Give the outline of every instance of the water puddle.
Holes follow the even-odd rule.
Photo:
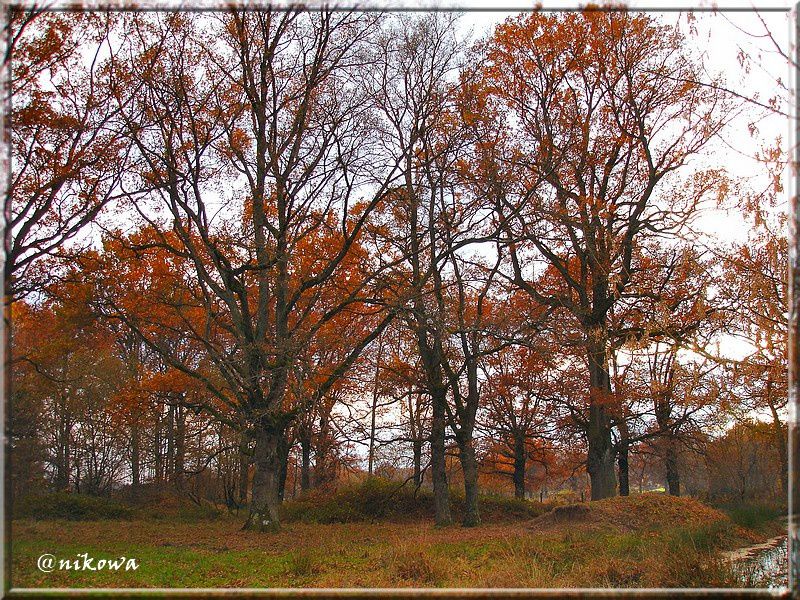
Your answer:
[[[784,535],[759,545],[736,550],[725,554],[725,558],[733,562],[733,569],[737,576],[745,587],[762,588],[779,588],[788,586],[788,538]]]

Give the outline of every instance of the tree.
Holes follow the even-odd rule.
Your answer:
[[[453,175],[452,169],[443,171],[442,165],[452,161],[455,140],[448,138],[447,127],[443,120],[448,110],[448,94],[453,85],[458,50],[453,33],[455,18],[427,15],[417,21],[402,17],[381,41],[381,68],[377,70],[377,104],[385,116],[386,128],[383,134],[388,143],[397,148],[409,148],[401,165],[403,179],[388,199],[392,206],[375,230],[375,236],[383,242],[382,250],[397,267],[391,273],[397,305],[402,308],[401,317],[413,333],[425,378],[425,389],[431,399],[432,415],[430,435],[432,480],[434,489],[435,520],[438,526],[451,524],[445,453],[448,383],[444,368],[443,328],[442,236],[438,228],[447,218],[438,202],[439,197],[449,193],[447,186]]]
[[[4,285],[6,306],[47,284],[48,269],[41,266],[41,259],[68,252],[66,244],[97,218],[102,208],[115,198],[126,161],[126,146],[119,132],[110,92],[109,74],[103,55],[108,46],[115,20],[106,14],[49,11],[35,5],[28,9],[10,8],[4,31],[8,44],[2,61],[9,78],[4,97],[11,101],[10,126],[5,129],[11,151],[11,176],[4,197]]]
[[[140,198],[135,206],[154,234],[134,252],[156,246],[181,261],[186,276],[179,295],[165,298],[167,307],[186,323],[189,334],[202,353],[203,368],[178,356],[145,329],[153,324],[121,309],[108,294],[107,304],[173,367],[201,381],[215,400],[240,415],[255,439],[251,510],[246,528],[275,530],[286,458],[285,432],[298,413],[322,398],[393,317],[383,310],[372,261],[359,244],[360,233],[397,173],[391,166],[408,151],[405,147],[374,169],[372,117],[366,94],[357,77],[366,43],[377,23],[373,16],[331,12],[231,11],[215,19],[180,14],[130,17],[135,36],[127,55],[115,57],[120,85],[115,89],[140,168],[130,186],[140,194],[147,191],[167,217],[160,222]],[[355,329],[370,332],[361,337],[339,341],[349,344],[341,362],[316,379],[313,391],[299,406],[287,407],[287,387],[299,354],[339,315],[347,315]],[[220,197],[214,183],[221,174],[234,178],[234,195]],[[148,93],[129,99],[125,78],[145,80]],[[213,215],[224,205],[231,217],[214,223]],[[221,42],[212,49],[202,42],[211,31]]]
[[[558,372],[554,361],[556,354],[550,353],[548,348],[523,346],[507,349],[487,359],[485,368],[486,374],[486,413],[483,426],[490,438],[498,441],[496,467],[511,468],[510,474],[514,484],[515,498],[525,498],[526,476],[529,461],[537,461],[545,467],[549,467],[546,442],[549,438],[556,414],[555,398],[559,390],[554,375]]]
[[[788,254],[789,246],[786,231],[786,215],[778,214],[762,227],[754,228],[747,243],[737,244],[723,257],[725,268],[725,294],[733,304],[735,313],[731,333],[746,343],[749,349],[743,358],[724,361],[731,377],[731,393],[735,398],[732,408],[739,404],[745,414],[766,409],[772,422],[773,441],[779,453],[781,467],[780,474],[782,489],[788,490],[788,442],[784,423],[788,392],[786,377],[787,368],[788,322],[786,308],[788,304],[788,282],[785,274],[789,263]]]
[[[633,259],[644,240],[677,234],[694,214],[702,198],[716,185],[718,172],[700,172],[682,181],[677,177],[691,156],[698,154],[725,123],[726,108],[720,92],[697,83],[698,65],[689,57],[678,30],[658,25],[651,17],[623,12],[590,10],[560,15],[532,14],[505,22],[486,45],[485,86],[504,111],[514,153],[509,156],[521,181],[521,191],[509,186],[494,198],[498,220],[503,224],[513,269],[512,280],[538,302],[570,314],[582,332],[589,377],[589,418],[585,432],[588,443],[587,467],[592,481],[592,500],[615,495],[613,425],[614,398],[609,377],[609,312],[621,297],[635,293],[639,271]],[[538,262],[558,284],[552,292],[542,291],[530,282]]]

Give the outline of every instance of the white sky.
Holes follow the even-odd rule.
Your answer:
[[[687,44],[701,53],[705,64],[711,72],[723,74],[730,88],[744,95],[755,96],[765,100],[778,90],[776,78],[788,85],[791,77],[789,67],[774,49],[772,40],[764,36],[766,25],[777,43],[784,49],[788,49],[792,20],[789,12],[746,12],[695,13],[697,36],[688,35]],[[746,108],[737,122],[724,133],[723,138],[712,145],[712,160],[725,168],[734,176],[747,178],[754,187],[765,187],[767,180],[763,177],[764,167],[754,159],[753,154],[758,148],[759,140],[768,141],[781,137],[785,151],[788,147],[789,124],[786,118],[775,114],[763,119],[762,111],[755,106]],[[748,231],[739,215],[715,211],[703,217],[698,223],[701,228],[725,240],[745,241]],[[505,11],[466,11],[462,18],[465,31],[472,30],[476,40],[490,34],[494,27],[510,16],[519,15],[519,10]],[[647,11],[666,24],[678,24],[687,32],[687,15],[682,12],[659,12]],[[747,75],[739,64],[738,57],[740,49],[753,57],[755,66]],[[549,1],[542,3],[545,8],[575,7],[574,3]],[[453,4],[463,8],[488,6],[486,2],[466,1]],[[702,6],[702,3],[676,1],[669,4],[674,8]],[[749,2],[722,2],[723,7],[752,8]],[[629,2],[629,7],[657,7],[659,2]],[[748,131],[748,123],[756,120],[759,131],[754,139]],[[509,1],[502,4],[512,7],[529,7],[532,3]],[[770,6],[785,8],[788,4],[777,3]]]

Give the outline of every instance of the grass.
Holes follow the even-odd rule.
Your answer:
[[[573,519],[559,522],[552,514],[525,521],[491,522],[477,528],[437,528],[429,521],[416,520],[371,522],[359,521],[323,524],[294,519],[275,535],[241,531],[241,518],[225,518],[193,523],[177,520],[100,520],[91,522],[14,520],[12,527],[12,587],[541,587],[693,587],[738,585],[729,567],[716,559],[718,549],[751,543],[747,536],[755,537],[732,522],[725,514],[688,499],[673,499],[657,494],[595,502]],[[36,569],[36,559],[45,552],[66,559],[85,552],[96,558],[135,557],[140,565],[136,571],[118,572],[56,571],[45,574]]]
[[[741,503],[722,505],[721,508],[729,517],[733,523],[742,527],[758,531],[771,531],[778,520],[787,514],[786,507],[773,503],[756,502],[758,503]]]

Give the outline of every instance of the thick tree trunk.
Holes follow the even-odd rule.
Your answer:
[[[462,440],[459,440],[459,456],[462,468],[464,480],[465,500],[464,514],[462,524],[465,527],[473,527],[480,524],[480,520],[478,500],[478,470],[473,441],[470,434]]]
[[[526,463],[525,440],[523,436],[519,436],[515,439],[514,450],[514,468],[513,479],[515,491],[515,498],[521,499],[525,499],[525,477]]]
[[[604,412],[602,408],[597,406],[590,407],[591,420],[588,435],[588,457],[587,470],[590,476],[591,492],[591,500],[597,500],[612,497],[616,494],[615,455],[611,438],[610,429],[604,426]]]
[[[668,493],[673,496],[680,496],[680,479],[678,467],[678,461],[677,452],[675,446],[675,441],[671,436],[667,441],[667,448],[665,454],[665,468]]]
[[[310,489],[311,485],[311,440],[307,437],[302,437],[300,441],[301,449],[301,491],[304,492]]]
[[[435,514],[435,522],[437,526],[446,526],[452,524],[452,517],[450,509],[449,492],[447,478],[445,450],[445,427],[446,423],[445,406],[446,398],[444,390],[439,393],[432,394],[432,422],[430,442],[431,446],[431,464]]]
[[[277,532],[280,528],[280,523],[278,515],[278,508],[280,504],[280,483],[283,458],[281,444],[285,434],[280,428],[263,423],[259,423],[255,428],[254,433],[255,440],[254,457],[255,471],[252,484],[252,496],[249,516],[243,528],[249,530],[264,532]]]
[[[590,379],[590,395],[589,418],[587,433],[588,448],[587,465],[591,486],[591,500],[597,500],[611,497],[616,494],[615,457],[611,434],[611,423],[607,406],[611,399],[610,380],[606,352],[606,340],[602,327],[593,327],[587,332],[588,344],[588,360]]]

